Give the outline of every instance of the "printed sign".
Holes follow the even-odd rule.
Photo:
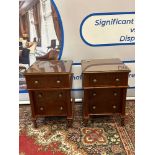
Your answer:
[[[109,13],[99,13],[91,14],[84,18],[83,22],[82,20],[80,31],[81,37],[85,43],[91,46],[103,46],[122,45],[131,45],[135,43],[135,30],[134,26],[135,22],[134,17],[134,12],[111,12]]]

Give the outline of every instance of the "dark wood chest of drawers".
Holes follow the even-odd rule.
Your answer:
[[[83,108],[83,116],[85,124],[87,124],[87,122],[91,115],[109,115],[120,114],[121,116],[122,124],[124,124],[125,108],[126,97],[126,93],[128,85],[128,75],[130,71],[129,68],[118,59],[104,59],[100,60],[83,60],[81,64],[82,64],[83,87],[84,91]]]
[[[24,73],[26,78],[27,88],[29,92],[30,101],[32,113],[32,118],[34,122],[35,127],[37,126],[36,121],[37,117],[56,116],[66,116],[68,121],[68,124],[71,125],[73,117],[72,110],[71,94],[72,82],[72,75],[71,71],[72,65],[72,61],[52,60],[50,61],[37,61]]]

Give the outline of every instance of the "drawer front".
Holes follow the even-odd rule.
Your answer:
[[[31,76],[26,76],[27,89],[37,89],[46,88],[44,89],[49,88],[69,88],[71,84],[70,85],[70,80],[69,75],[44,75],[40,76],[35,75]]]
[[[33,92],[34,102],[35,111],[36,115],[41,115],[58,116],[66,116],[67,112],[67,104],[70,104],[70,91],[68,90],[63,91],[57,90],[55,91],[35,91]]]
[[[88,95],[88,101],[86,101],[89,107],[89,113],[92,114],[96,114],[113,113],[121,113],[121,103],[122,89],[113,89],[107,88],[109,89],[101,89],[85,90],[85,95]]]
[[[39,90],[34,92],[34,97],[37,103],[42,103],[50,101],[55,102],[64,102],[70,98],[70,91],[68,90],[61,90],[63,91],[59,90],[51,91],[52,90],[48,91],[43,91]]]
[[[123,72],[121,73],[96,73],[84,74],[83,82],[83,86],[86,87],[96,87],[111,86],[128,86],[128,73],[123,73]]]
[[[52,106],[48,106],[50,105],[46,106],[48,105],[46,104],[42,105],[38,105],[35,110],[36,115],[40,115],[55,116],[66,116],[67,114],[67,110],[65,104],[52,104]]]

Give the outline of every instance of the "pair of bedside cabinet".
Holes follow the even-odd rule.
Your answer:
[[[71,96],[72,82],[73,75],[72,70],[72,61],[64,60],[50,60],[46,61],[37,61],[32,65],[29,68],[24,74],[26,79],[27,87],[29,93],[32,115],[32,119],[36,128],[37,126],[36,120],[38,117],[55,116],[66,116],[67,120],[68,126],[71,126],[73,119],[73,112],[74,100]],[[98,60],[81,60],[82,72],[82,83],[84,92],[83,103],[83,117],[85,125],[86,125],[91,115],[107,115],[120,114],[122,119],[122,126],[124,123],[125,109],[126,93],[128,85],[128,75],[130,71],[129,68],[118,59],[102,59]]]

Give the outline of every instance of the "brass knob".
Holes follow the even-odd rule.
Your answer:
[[[97,95],[95,91],[93,94],[93,96],[96,96]]]
[[[95,106],[92,107],[94,111],[96,108],[96,106]]]
[[[61,93],[58,95],[60,99],[62,97],[62,93]]]
[[[62,105],[60,108],[61,112],[63,109]]]
[[[34,84],[38,84],[40,82],[36,80],[35,82],[34,80]]]
[[[59,80],[58,80],[56,81],[58,85],[61,81]]]
[[[97,79],[93,79],[93,83],[96,83],[97,81]]]
[[[43,111],[45,109],[42,107],[40,107],[40,110]]]
[[[116,78],[115,81],[118,82],[121,80],[118,78]]]
[[[114,104],[113,109],[116,109],[116,106]]]
[[[38,94],[38,97],[41,98],[42,98],[42,94]]]
[[[113,95],[116,96],[118,95],[115,91]]]

